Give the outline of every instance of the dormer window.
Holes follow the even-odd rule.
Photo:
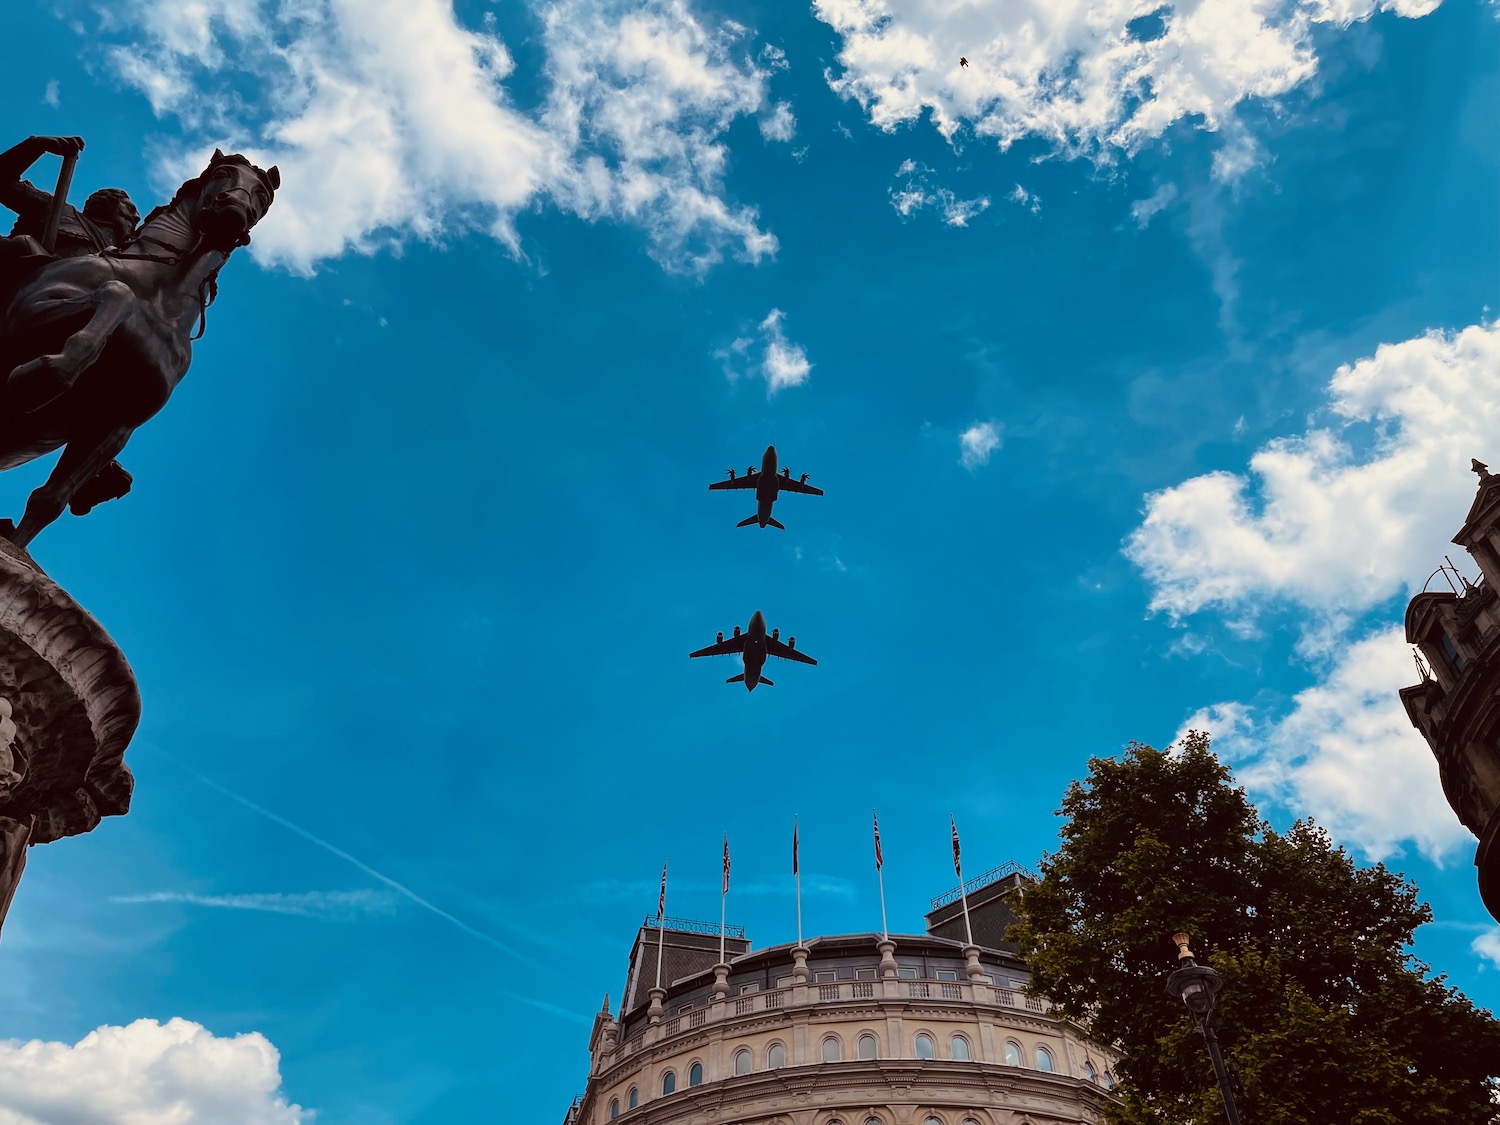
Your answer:
[[[1445,629],[1438,629],[1434,637],[1435,645],[1443,654],[1444,660],[1450,670],[1456,675],[1463,672],[1466,665],[1466,661],[1450,634]]]

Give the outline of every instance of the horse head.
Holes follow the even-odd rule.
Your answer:
[[[198,178],[183,185],[179,192],[179,197],[191,192],[196,194],[195,224],[207,243],[226,252],[250,242],[249,232],[267,212],[280,185],[279,169],[275,166],[263,171],[241,154],[225,154],[216,148],[208,166]]]

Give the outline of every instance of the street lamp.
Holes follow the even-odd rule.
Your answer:
[[[1233,1093],[1233,1083],[1221,1056],[1212,1023],[1214,1001],[1224,982],[1211,967],[1197,965],[1188,946],[1189,935],[1177,932],[1172,938],[1179,950],[1179,968],[1170,975],[1166,984],[1167,993],[1183,1002],[1193,1016],[1196,1030],[1205,1040],[1218,1082],[1230,1125],[1241,1125]]]

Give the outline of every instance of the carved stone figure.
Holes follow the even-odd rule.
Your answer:
[[[68,224],[58,223],[58,248],[77,257],[46,253],[37,237],[22,233],[0,244],[0,471],[63,447],[63,453],[46,483],[31,494],[18,527],[0,520],[0,533],[24,547],[71,503],[76,513],[125,492],[130,478],[114,461],[135,429],[159,411],[189,368],[192,340],[201,336],[208,306],[216,296],[218,273],[234,249],[249,243],[250,231],[269,209],[280,182],[278,168],[260,169],[243,156],[216,150],[203,174],[183,184],[169,203],[152,211],[138,231],[132,231],[134,207],[122,193],[91,197],[82,214],[72,211]],[[18,190],[19,174],[43,152],[70,148],[77,138],[34,138],[0,157],[1,202],[14,200],[25,205],[17,229],[34,221],[36,205],[55,206],[60,202],[27,185]],[[91,251],[89,245],[122,234],[123,242]]]

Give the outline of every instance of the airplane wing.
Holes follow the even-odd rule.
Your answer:
[[[688,654],[691,658],[737,654],[743,651],[745,637],[743,635],[729,638]]]
[[[754,489],[758,482],[759,478],[758,474],[754,476],[743,476],[715,482],[709,485],[709,490],[743,489],[747,488]]]
[[[776,639],[772,639],[768,637],[766,642],[768,655],[805,663],[812,665],[816,665],[818,661]]]
[[[777,481],[779,490],[811,495],[824,495],[824,490],[791,478],[782,478]]]

